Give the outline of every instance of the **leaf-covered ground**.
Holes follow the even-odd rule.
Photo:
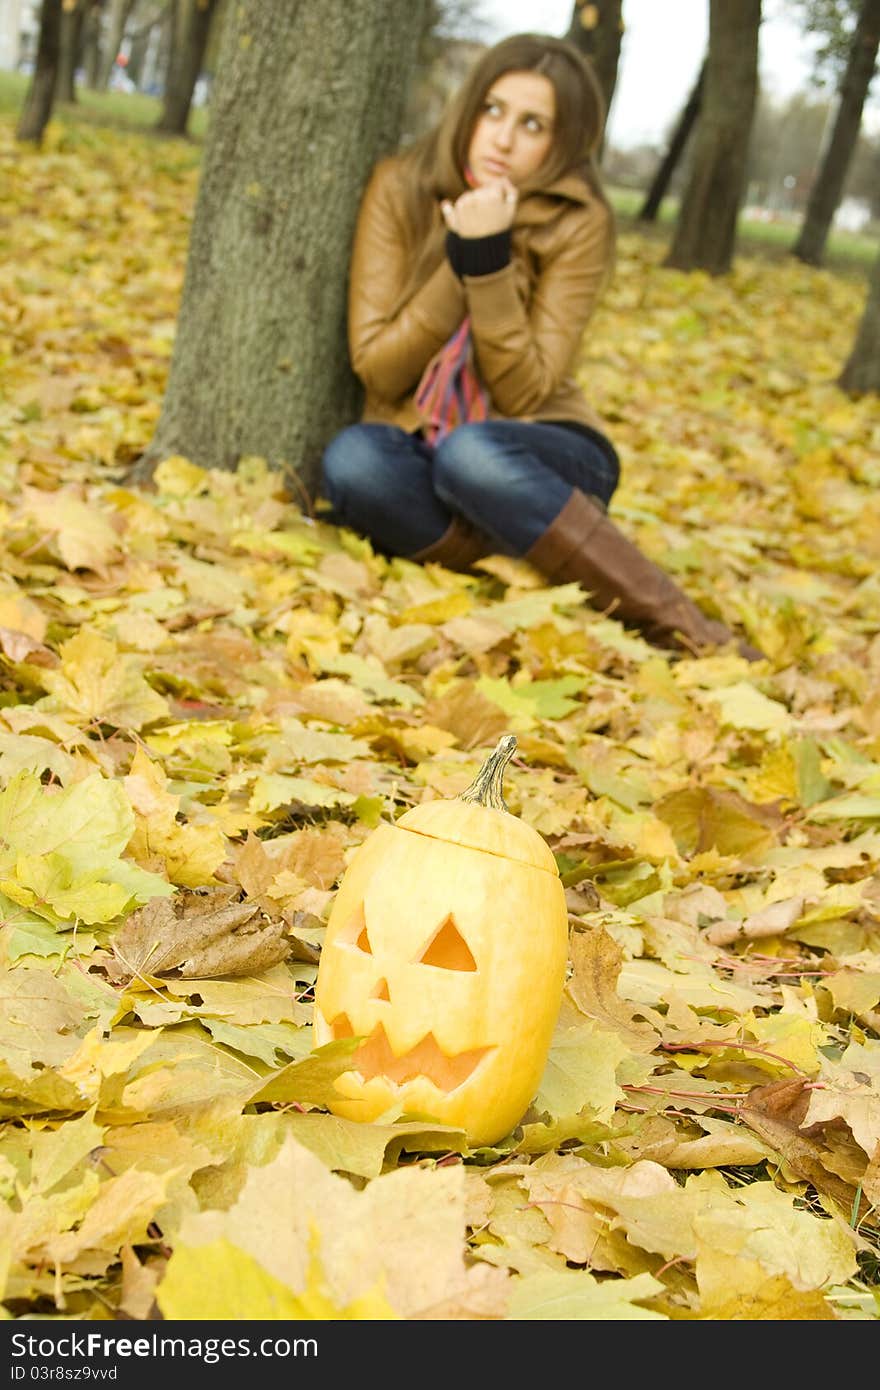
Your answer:
[[[670,657],[584,604],[575,585],[549,589],[525,563],[493,558],[478,578],[375,556],[363,541],[304,515],[261,459],[244,460],[234,476],[167,459],[155,495],[125,486],[126,467],[151,436],[168,367],[197,177],[188,148],[57,126],[40,154],[15,148],[9,122],[0,127],[0,504],[3,516],[0,594],[0,832],[3,1307],[7,1318],[866,1319],[880,1316],[880,489],[880,415],[876,399],[849,400],[833,386],[864,304],[864,283],[798,265],[745,259],[723,280],[661,270],[661,245],[622,234],[615,280],[585,345],[581,378],[613,429],[626,469],[613,515],[709,611],[749,634],[768,659]],[[521,1126],[496,1147],[471,1151],[455,1129],[393,1114],[373,1126],[332,1118],[326,1107],[340,1058],[311,1050],[311,989],[334,886],[369,829],[421,800],[461,792],[502,733],[519,739],[504,787],[510,808],[546,836],[566,882],[571,932],[567,993],[541,1091]]]

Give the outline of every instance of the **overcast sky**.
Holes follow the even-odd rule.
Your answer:
[[[622,0],[625,26],[616,90],[608,124],[609,138],[620,147],[661,140],[681,109],[696,76],[706,47],[708,26],[708,0]],[[764,0],[759,56],[760,77],[764,91],[782,99],[809,86],[812,47],[810,39],[802,35],[792,16],[792,0]],[[560,35],[567,30],[573,7],[572,0],[475,0],[475,14],[484,24],[480,37],[491,43],[509,34],[533,30]],[[880,77],[875,81],[865,125],[872,130],[880,126]]]

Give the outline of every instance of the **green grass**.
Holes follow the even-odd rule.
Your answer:
[[[161,100],[140,93],[98,92],[79,87],[76,103],[56,103],[52,118],[64,124],[81,124],[110,127],[124,131],[139,131],[148,134],[155,126],[162,109]],[[21,110],[30,81],[29,77],[16,73],[0,72],[0,114],[15,115]],[[188,136],[195,141],[202,141],[207,127],[208,112],[205,106],[191,109],[188,127]]]
[[[673,197],[664,198],[654,223],[637,222],[637,214],[645,195],[639,190],[609,186],[606,191],[617,215],[619,229],[636,231],[657,240],[669,241],[678,211],[678,199]],[[799,222],[761,222],[740,217],[737,232],[737,248],[743,255],[758,255],[780,260],[791,252],[799,232]],[[833,229],[827,239],[824,266],[833,271],[866,275],[880,251],[880,240],[878,236]]]

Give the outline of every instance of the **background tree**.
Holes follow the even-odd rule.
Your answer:
[[[180,453],[205,466],[233,468],[241,456],[258,454],[289,475],[298,474],[309,495],[316,489],[321,455],[331,436],[358,416],[361,394],[349,364],[346,335],[346,274],[360,195],[376,158],[395,147],[424,17],[423,0],[321,0],[240,0],[230,8],[224,27],[172,361],[161,416],[153,439],[132,473],[133,482],[149,481],[156,461]]]
[[[37,52],[34,70],[16,130],[16,137],[18,141],[40,143],[53,108],[57,87],[61,39],[62,0],[43,0],[41,11]]]
[[[418,138],[437,123],[449,99],[486,46],[481,37],[484,26],[474,13],[475,0],[426,0],[421,35],[418,44],[414,79],[410,85],[403,125],[404,139],[409,141]]]
[[[753,201],[774,213],[802,214],[814,175],[831,111],[830,103],[819,92],[798,91],[781,103],[762,93],[756,105],[747,168],[747,184]]]
[[[793,254],[806,263],[820,265],[833,218],[840,201],[847,173],[856,147],[864,105],[875,69],[880,38],[880,0],[861,0],[841,85],[837,115],[809,199],[806,212]]]
[[[59,60],[56,95],[58,100],[65,102],[72,102],[76,101],[75,76],[82,48],[83,29],[86,12],[92,0],[64,0],[62,7]]]
[[[817,40],[813,56],[813,82],[822,87],[829,81],[837,87],[846,65],[851,45],[853,29],[862,0],[791,0],[792,5],[800,12],[800,23],[803,30]]]
[[[119,53],[126,27],[137,0],[109,0],[107,21],[98,84],[100,88],[106,88],[109,84],[117,56]]]
[[[735,246],[737,218],[744,194],[747,158],[758,85],[758,37],[761,14],[761,0],[739,0],[735,6],[727,0],[710,0],[708,50],[701,111],[690,173],[666,266],[687,270],[703,269],[713,275],[729,271]]]
[[[880,393],[880,252],[874,259],[867,300],[851,354],[839,378],[839,385],[845,390],[854,394]]]
[[[126,69],[127,76],[142,90],[148,71],[147,58],[154,40],[164,23],[168,10],[166,0],[155,0],[152,4],[141,3],[132,14],[125,36],[129,46],[128,63]]]
[[[82,57],[85,85],[91,89],[95,89],[99,82],[102,48],[102,25],[105,0],[88,0],[82,28]]]
[[[163,95],[163,108],[156,128],[165,134],[185,135],[195,88],[205,57],[211,26],[217,11],[217,0],[171,0],[170,20],[171,38]]]
[[[704,60],[671,136],[667,151],[660,163],[638,215],[638,221],[654,221],[674,173],[679,164],[691,132],[697,120],[701,106],[706,64]]]
[[[568,30],[565,37],[589,58],[597,76],[604,97],[606,114],[610,111],[616,84],[624,22],[622,12],[622,0],[599,0],[595,3],[589,3],[585,0],[575,0]]]

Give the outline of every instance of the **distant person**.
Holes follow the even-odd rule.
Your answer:
[[[709,618],[615,526],[605,511],[619,481],[619,458],[603,424],[572,375],[586,326],[612,271],[615,223],[594,163],[605,120],[602,96],[588,61],[571,45],[554,37],[519,33],[485,51],[433,130],[408,150],[378,162],[360,207],[350,269],[349,344],[352,366],[367,391],[362,421],[338,433],[324,452],[322,486],[330,520],[360,532],[385,553],[464,570],[491,552],[521,556],[556,584],[579,581],[594,605],[633,625],[655,644],[701,652],[735,640],[726,625]],[[743,655],[761,655],[741,642]]]
[[[111,72],[109,84],[110,90],[130,93],[136,91],[136,85],[126,71],[129,61],[127,56],[121,53],[116,58]]]

